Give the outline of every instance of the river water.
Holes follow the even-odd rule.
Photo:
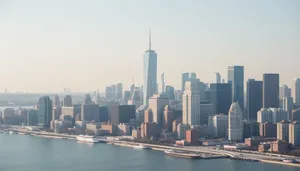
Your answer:
[[[136,149],[116,146],[105,144],[89,144],[79,143],[73,140],[61,139],[55,139],[41,138],[28,135],[16,135],[0,134],[0,171],[299,171],[299,168],[286,166],[253,162],[238,161],[227,159],[199,160],[193,160],[169,157],[158,151]]]

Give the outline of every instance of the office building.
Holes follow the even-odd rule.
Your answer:
[[[294,98],[294,103],[299,105],[300,103],[300,78],[295,78],[293,82],[292,90],[293,100]]]
[[[185,124],[181,123],[180,122],[177,126],[177,138],[180,139],[185,139],[186,137],[186,131],[190,129],[190,125]]]
[[[123,87],[122,83],[118,83],[116,86],[116,100],[121,101],[122,101],[123,97]]]
[[[195,80],[187,81],[185,84],[185,90],[182,97],[182,115],[183,113],[182,122],[183,124],[196,125],[200,125],[200,97],[199,84],[199,80],[193,79]]]
[[[196,73],[192,72],[191,74],[190,72],[190,79],[197,79],[197,77]]]
[[[60,102],[59,97],[56,93],[56,95],[54,95],[54,101],[53,105],[54,107],[59,106],[60,106]]]
[[[287,111],[289,115],[289,119],[291,118],[291,114],[293,109],[293,99],[290,97],[285,97],[281,99],[280,102],[280,108],[284,110],[285,111]]]
[[[277,124],[275,124],[271,122],[268,122],[264,123],[260,123],[259,128],[259,130],[260,136],[265,137],[277,137]]]
[[[239,102],[233,102],[231,106],[228,115],[228,140],[235,142],[239,142],[243,140],[243,122],[242,124],[243,113],[238,103]]]
[[[279,91],[279,99],[288,98],[292,97],[291,96],[291,89],[286,85],[281,85]]]
[[[168,99],[171,100],[175,100],[174,87],[170,86],[166,86],[165,91],[165,93]]]
[[[258,123],[273,122],[272,115],[273,117],[273,113],[272,110],[263,108],[257,112],[257,121]]]
[[[186,140],[189,144],[195,146],[193,145],[198,145],[198,133],[196,129],[189,129],[191,130],[187,130],[186,133]]]
[[[257,113],[262,107],[262,92],[263,82],[261,81],[257,81],[253,79],[249,79],[247,82],[246,103],[247,115],[245,119],[252,121],[257,121]]]
[[[161,93],[164,93],[165,91],[165,87],[166,89],[165,84],[164,73],[162,73],[161,78]]]
[[[209,117],[208,126],[209,131],[212,137],[221,138],[225,138],[227,137],[228,123],[228,115],[221,114],[217,114],[219,115],[216,115]]]
[[[126,123],[120,123],[122,124],[118,124],[117,127],[118,128],[117,135],[120,136],[131,135],[130,129],[130,125]]]
[[[290,121],[300,121],[300,109],[296,109],[292,111],[292,114],[290,119],[292,120]]]
[[[154,123],[157,123],[157,126],[159,130],[162,128],[163,124],[162,120],[163,118],[163,110],[165,106],[169,104],[169,100],[165,95],[161,95],[155,94],[149,100],[149,109],[153,110],[152,111],[152,118]]]
[[[105,90],[105,97],[107,101],[113,101],[117,100],[117,85],[109,85],[111,86],[107,86]],[[118,87],[121,88],[122,90],[122,87]],[[122,86],[122,84],[119,85]]]
[[[100,122],[108,122],[109,120],[108,106],[100,106],[99,109],[99,118],[100,116],[99,121]]]
[[[144,55],[144,71],[143,75],[144,79],[143,90],[143,104],[148,105],[148,101],[150,97],[157,93],[157,53],[153,50],[151,48],[151,33],[149,36],[149,49],[147,50],[146,51]]]
[[[286,111],[282,109],[278,108],[270,108],[270,109],[272,112],[272,121],[274,124],[282,121],[283,120],[289,120],[289,113]]]
[[[72,97],[70,95],[66,95],[63,100],[63,106],[66,107],[72,107],[73,106],[72,101]]]
[[[38,122],[38,110],[31,109],[27,111],[27,126],[35,126]]]
[[[123,104],[128,104],[128,102],[131,96],[131,92],[129,91],[124,91],[123,102]]]
[[[169,105],[166,105],[163,112],[163,129],[169,131],[167,132],[172,132],[172,124],[174,117],[174,113],[172,109],[171,109]]]
[[[242,66],[232,66],[228,67],[228,83],[230,83],[232,87],[232,102],[238,102],[240,107],[241,107],[242,111],[244,107],[244,67]]]
[[[50,128],[50,123],[52,119],[52,102],[49,96],[44,96],[40,98],[39,97],[38,106],[38,111],[38,125],[43,127],[44,128]]]
[[[255,121],[244,121],[243,124],[243,132],[244,138],[255,137],[259,136],[259,123]]]
[[[81,119],[82,121],[91,122],[99,122],[99,106],[95,104],[82,104],[81,109]]]
[[[135,105],[137,108],[141,106],[142,104],[142,95],[141,97],[142,93],[141,95],[140,90],[139,88],[135,88],[133,91],[131,96],[129,100],[128,101],[128,105]]]
[[[58,106],[54,107],[52,109],[52,121],[54,121],[60,118],[60,115],[62,115],[62,107]]]
[[[181,92],[184,92],[185,88],[185,82],[189,81],[190,77],[190,75],[187,71],[187,73],[182,73],[182,77],[181,82],[182,83],[181,88]]]
[[[144,123],[152,123],[153,121],[153,113],[151,109],[148,109],[144,111]]]
[[[182,101],[182,91],[180,90],[175,90],[174,92],[176,102],[177,101]]]
[[[181,120],[179,119],[175,119],[172,124],[172,131],[173,133],[177,133],[177,127],[181,122]]]
[[[214,84],[210,84],[210,88],[207,90],[208,96],[208,102],[214,105],[214,113],[222,113],[227,114],[229,110],[230,106],[232,102],[232,95],[231,90],[232,92],[231,84],[224,83],[218,84],[212,83]]]
[[[83,104],[88,104],[86,105],[91,104],[92,104],[92,99],[90,95],[91,94],[86,94],[84,100]]]
[[[135,119],[135,117],[136,107],[133,105],[110,105],[112,106],[108,106],[108,111],[110,118],[111,123],[114,124],[125,123],[129,123],[131,119]]]
[[[156,138],[158,135],[158,131],[157,124],[155,123],[144,123],[142,124],[141,125],[141,137],[144,138],[149,138],[147,139],[154,137],[152,138]]]
[[[74,120],[75,118],[78,114],[81,115],[81,106],[79,105],[75,105],[72,107],[62,107],[61,110],[61,114],[65,116],[69,116],[73,118]]]
[[[278,108],[279,106],[279,74],[263,74],[263,108]]]
[[[296,147],[299,147],[300,145],[300,123],[299,121],[295,121],[289,124],[289,143]]]
[[[215,73],[216,79],[215,83],[221,83],[221,76],[219,72],[217,72]]]
[[[214,113],[214,105],[212,104],[207,104],[203,103],[201,104],[200,105],[200,125],[208,125],[208,119],[211,115],[212,117]]]
[[[286,121],[280,121],[282,122],[278,122],[277,125],[277,139],[280,140],[287,142],[289,141],[289,126],[290,122]]]

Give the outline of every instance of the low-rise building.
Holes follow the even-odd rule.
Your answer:
[[[137,139],[141,138],[141,128],[137,128],[137,129],[132,130],[132,137]]]
[[[131,135],[130,130],[130,125],[125,123],[126,124],[122,123],[117,125],[118,129],[118,136]]]

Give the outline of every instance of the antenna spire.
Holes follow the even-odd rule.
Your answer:
[[[151,50],[151,27],[149,30],[149,50]]]

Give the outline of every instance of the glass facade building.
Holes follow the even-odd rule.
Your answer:
[[[262,94],[263,82],[261,81],[257,81],[253,79],[249,79],[247,82],[247,97],[246,104],[247,116],[245,119],[252,121],[257,121],[257,113],[262,107]]]
[[[228,67],[228,83],[230,83],[232,87],[232,102],[238,102],[241,109],[243,110],[244,106],[244,67],[242,66],[232,66]]]
[[[44,96],[40,98],[39,97],[38,106],[38,125],[43,127],[46,128],[50,128],[50,123],[52,119],[52,100],[48,97],[50,96]]]

